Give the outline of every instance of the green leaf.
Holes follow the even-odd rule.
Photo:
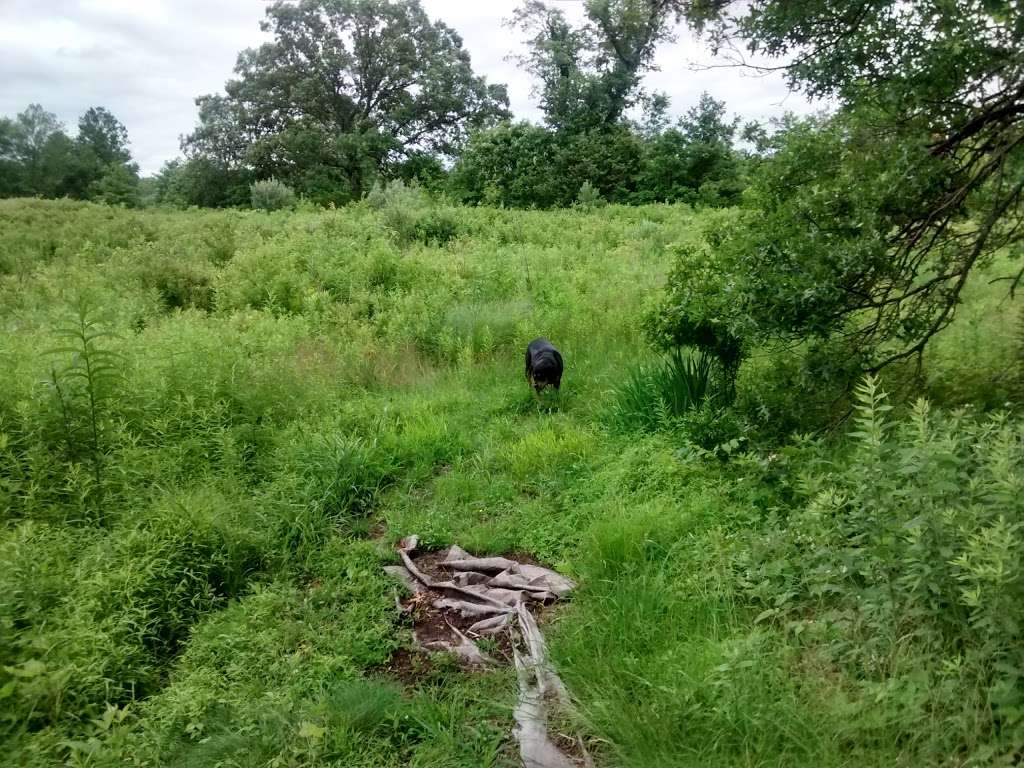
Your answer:
[[[26,678],[32,678],[45,673],[46,669],[45,663],[37,659],[30,659],[19,666],[11,667],[4,667],[5,671],[17,677]]]
[[[298,735],[303,738],[319,740],[323,738],[326,733],[325,729],[310,722],[305,721],[300,724]]]

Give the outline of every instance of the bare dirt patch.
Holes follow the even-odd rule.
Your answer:
[[[408,688],[414,687],[422,680],[430,675],[433,670],[433,662],[428,654],[420,650],[402,647],[395,650],[387,662],[371,670],[371,673],[393,679]]]

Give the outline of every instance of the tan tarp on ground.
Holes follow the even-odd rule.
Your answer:
[[[575,587],[572,581],[549,569],[500,557],[476,558],[457,546],[450,547],[442,564],[453,572],[450,579],[441,581],[432,578],[418,569],[411,556],[418,545],[418,537],[410,536],[400,542],[398,550],[404,565],[385,567],[386,572],[403,582],[413,594],[434,595],[433,607],[477,619],[464,633],[449,624],[452,638],[424,643],[416,639],[426,650],[452,652],[469,664],[484,665],[494,662],[481,652],[471,638],[507,632],[512,641],[513,656],[519,683],[519,696],[514,715],[516,722],[515,735],[519,745],[523,765],[527,768],[577,768],[591,764],[581,743],[578,748],[583,757],[572,759],[555,745],[548,734],[547,713],[549,706],[569,708],[569,699],[563,684],[548,659],[544,639],[528,607],[532,603],[549,603],[562,597]]]

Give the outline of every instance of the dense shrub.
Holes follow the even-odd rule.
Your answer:
[[[374,208],[380,211],[385,226],[399,243],[405,245],[415,242],[431,245],[443,245],[462,233],[463,227],[454,210],[431,199],[427,192],[415,184],[406,185],[403,181],[398,180],[385,184],[377,184],[367,196],[367,202]]]
[[[64,575],[63,593],[57,596],[44,578],[38,582],[41,590],[28,597],[24,579],[39,570],[24,559],[34,557],[24,543],[27,536],[39,541],[36,527],[27,524],[4,550],[5,566],[19,582],[12,596],[22,621],[44,611],[48,620],[21,626],[24,633],[32,626],[45,633],[21,635],[16,659],[3,674],[11,697],[26,726],[98,715],[108,703],[122,703],[152,692],[195,621],[228,598],[237,595],[262,562],[263,547],[256,532],[245,526],[225,498],[201,491],[188,496],[161,500],[136,521],[113,530],[110,536],[96,537],[71,566],[65,558],[59,566],[72,572]],[[59,538],[41,552],[56,550],[62,543]]]
[[[213,271],[208,264],[183,259],[181,252],[169,254],[159,254],[143,273],[143,286],[157,290],[165,307],[170,310],[192,308],[209,312],[214,306]]]
[[[877,381],[869,378],[858,387],[851,453],[832,457],[808,476],[802,488],[807,502],[772,536],[755,536],[738,562],[737,579],[761,610],[758,620],[775,623],[796,634],[797,640],[856,678],[877,703],[884,695],[900,714],[899,730],[929,746],[929,763],[980,737],[988,741],[991,758],[1024,744],[1023,693],[1020,685],[1024,659],[1018,633],[1024,618],[1024,535],[1024,431],[1003,413],[980,419],[967,412],[938,413],[919,400],[905,417],[895,420]],[[866,719],[873,706],[868,700],[859,715]]]
[[[249,308],[258,309],[268,308],[279,314],[297,313],[301,310],[303,294],[309,282],[308,275],[303,273],[300,264],[300,255],[280,242],[272,240],[238,255],[221,271],[215,281],[216,306],[222,310]]]
[[[657,348],[670,349],[681,346],[693,346],[717,358],[730,382],[734,382],[741,362],[748,353],[756,339],[748,328],[741,324],[727,324],[721,319],[728,314],[740,316],[740,305],[746,298],[720,269],[719,264],[708,249],[690,244],[681,244],[675,247],[676,261],[670,273],[664,299],[648,311],[643,320],[647,337]],[[708,237],[713,241],[715,236],[713,232]]]
[[[418,184],[430,192],[439,193],[443,191],[448,177],[448,171],[436,156],[425,153],[412,153],[392,170],[393,176],[407,184]]]
[[[724,141],[697,141],[677,129],[670,129],[652,138],[645,144],[642,167],[637,178],[635,200],[639,202],[683,202],[717,207],[738,204],[744,186],[739,159],[735,151]]]
[[[763,437],[773,440],[784,440],[791,434],[808,434],[835,428],[849,414],[851,385],[859,376],[859,359],[841,343],[808,342],[784,348],[766,346],[760,349],[758,355],[745,363],[738,377],[736,407]]]
[[[274,211],[293,207],[296,199],[295,193],[290,187],[274,178],[254,182],[250,187],[251,204],[253,208],[266,211]]]
[[[531,207],[544,208],[567,204],[581,184],[572,185],[572,179],[566,178],[562,170],[562,149],[554,132],[525,122],[504,125],[474,134],[460,156],[450,178],[452,193],[465,202],[526,208]]]
[[[590,184],[604,200],[621,203],[678,202],[715,207],[736,205],[745,186],[743,160],[732,145],[736,124],[723,121],[724,105],[710,99],[710,106],[702,100],[700,109],[677,127],[643,136],[624,124],[576,132],[560,131],[527,123],[506,124],[473,134],[448,179],[453,195],[466,202],[517,207],[547,208],[574,204],[582,184]]]
[[[575,204],[585,209],[590,209],[598,207],[606,202],[599,191],[587,180],[581,186],[576,198]]]
[[[498,127],[475,135],[461,156],[450,177],[450,184],[454,194],[464,201],[497,205],[546,208],[572,205],[583,183],[588,183],[604,198],[613,202],[626,202],[634,191],[642,153],[640,140],[626,128],[595,130],[572,136],[563,135],[525,122]]]
[[[195,206],[206,207],[248,206],[252,204],[251,188],[251,172],[231,168],[204,157],[193,157],[184,161],[174,160],[165,164],[157,176],[156,202],[182,207]]]
[[[117,248],[130,248],[152,239],[154,232],[153,222],[135,213],[120,211],[102,205],[69,200],[49,201],[20,199],[16,200],[0,200],[0,223],[3,227],[4,248],[0,249],[0,274],[25,274],[56,259],[72,257],[91,246],[94,257],[103,258]]]

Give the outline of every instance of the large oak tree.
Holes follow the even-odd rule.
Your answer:
[[[504,86],[492,85],[474,73],[460,36],[444,23],[430,21],[417,0],[279,0],[269,7],[262,28],[273,35],[273,41],[239,54],[234,78],[227,82],[224,95],[200,97],[200,126],[183,142],[186,153],[230,170],[248,169],[256,177],[276,176],[314,197],[334,199],[360,195],[379,174],[425,154],[448,157],[456,153],[470,131],[507,116],[507,97]]]

